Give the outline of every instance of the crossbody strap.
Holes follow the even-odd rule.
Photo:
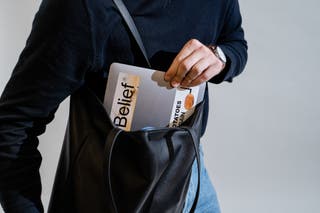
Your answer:
[[[147,56],[147,54],[143,43],[141,37],[131,16],[122,0],[113,0],[118,9],[126,23],[131,33],[139,47],[149,67],[151,68],[151,65]]]

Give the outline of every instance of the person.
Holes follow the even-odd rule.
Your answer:
[[[132,38],[112,0],[43,0],[33,22],[31,33],[0,99],[0,200],[3,208],[6,212],[23,213],[44,212],[43,206],[40,198],[41,194],[41,184],[39,172],[41,161],[41,155],[37,149],[38,143],[37,136],[43,133],[47,124],[53,120],[55,112],[62,101],[85,84],[89,85],[99,98],[103,98],[109,67],[112,62],[118,62],[140,66],[146,66],[137,46]],[[217,84],[226,81],[231,82],[233,78],[243,72],[247,59],[247,44],[244,34],[238,0],[201,0],[197,1],[169,0],[148,1],[144,0],[131,1],[125,0],[124,2],[133,17],[146,48],[151,64],[154,69],[166,71],[165,78],[174,87],[181,86],[194,86],[204,82],[209,82]],[[206,185],[202,189],[196,212],[219,212],[219,205],[213,188],[204,168],[202,174],[201,181]],[[184,212],[188,212],[192,198],[194,174],[191,179]],[[206,106],[205,114],[207,119],[208,111],[208,106]],[[204,97],[208,100],[208,92]],[[203,134],[206,127],[202,129]]]

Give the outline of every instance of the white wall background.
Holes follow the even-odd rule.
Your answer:
[[[316,0],[299,1],[295,0],[270,0],[266,1],[240,0],[246,35],[249,45],[249,61],[245,72],[231,84],[214,85],[210,87],[211,97],[211,113],[207,132],[202,142],[205,148],[207,166],[217,191],[223,213],[297,213],[306,212],[315,213],[320,212],[320,171],[319,167],[320,159],[320,86],[318,82],[320,75],[319,63],[320,41],[320,16],[318,12],[320,2]],[[27,1],[15,0],[0,0],[0,93],[6,83],[30,32],[33,17],[39,6],[40,0]],[[55,119],[48,127],[46,132],[40,139],[40,147],[43,157],[41,172],[43,183],[43,203],[47,207],[57,162],[64,133],[69,104],[65,101],[60,107]]]

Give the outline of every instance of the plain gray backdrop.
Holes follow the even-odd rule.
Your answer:
[[[320,157],[320,86],[318,82],[320,77],[319,65],[320,61],[320,16],[318,12],[320,5],[319,0],[281,0],[258,1],[254,0],[240,0],[244,28],[249,46],[249,61],[243,74],[234,80],[233,84],[210,85],[211,108],[207,132],[201,141],[204,145],[206,164],[217,191],[223,213],[299,213],[303,212],[314,213],[320,212],[320,171],[319,167]],[[18,0],[0,0],[0,92],[2,92],[30,32],[32,20],[41,0],[26,1]],[[48,126],[45,134],[40,137],[40,149],[43,156],[41,171],[43,186],[43,200],[45,208],[47,207],[63,138],[68,112],[68,99],[61,104],[53,122]]]

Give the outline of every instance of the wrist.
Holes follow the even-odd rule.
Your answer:
[[[208,47],[219,60],[222,64],[222,66],[221,70],[223,70],[225,68],[227,61],[226,55],[225,55],[223,51],[219,46],[209,45]]]

